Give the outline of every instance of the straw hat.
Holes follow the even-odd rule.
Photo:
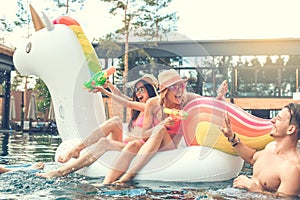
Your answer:
[[[181,77],[176,70],[172,69],[161,72],[158,76],[159,84],[160,84],[158,93],[159,92],[160,92],[167,88],[168,87],[179,82],[182,82],[188,80],[186,79],[182,79]]]
[[[158,82],[157,80],[153,75],[149,74],[145,74],[145,75],[138,79],[127,83],[126,84],[125,83],[126,87],[131,88],[133,88],[137,82],[141,81],[142,80],[143,80],[152,85],[156,88],[158,87]]]

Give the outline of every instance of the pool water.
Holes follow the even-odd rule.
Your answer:
[[[217,182],[195,183],[188,183],[153,181],[133,181],[123,186],[109,185],[100,187],[96,185],[101,183],[104,178],[90,178],[73,173],[65,177],[61,177],[52,179],[45,179],[35,176],[38,170],[30,169],[30,165],[40,161],[45,163],[45,171],[58,168],[54,160],[55,151],[61,141],[59,136],[40,133],[0,133],[0,143],[2,146],[0,158],[0,164],[19,168],[19,170],[2,174],[0,180],[0,199],[48,199],[62,199],[66,200],[71,199],[198,199],[216,199],[220,200],[237,199],[272,199],[272,196],[251,193],[244,190],[232,188],[232,180]],[[241,173],[246,174],[251,174],[251,167],[246,165]]]

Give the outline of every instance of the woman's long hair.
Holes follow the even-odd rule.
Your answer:
[[[157,96],[157,88],[151,84],[150,84],[147,82],[143,80],[139,81],[140,82],[142,82],[148,93],[149,97],[149,98]],[[131,112],[131,118],[128,125],[128,130],[130,131],[132,129],[132,125],[133,121],[135,121],[139,115],[140,113],[140,111],[132,109]],[[137,97],[135,92],[133,92],[132,96],[132,100],[137,102],[140,100]],[[137,85],[137,84],[139,82],[137,82],[134,87]]]

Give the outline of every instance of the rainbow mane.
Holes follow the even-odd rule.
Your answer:
[[[99,63],[97,55],[94,49],[87,38],[82,29],[79,23],[74,19],[70,17],[66,16],[62,16],[53,21],[53,24],[63,24],[69,26],[74,32],[77,38],[81,45],[85,55],[87,59],[87,63],[89,68],[90,74],[91,76],[98,72],[102,70],[102,69]]]
[[[190,102],[185,106],[184,110],[189,113],[187,120],[183,121],[183,130],[185,139],[188,145],[201,145],[210,147],[232,154],[236,155],[237,153],[223,134],[221,130],[224,124],[224,116],[225,112],[228,112],[230,117],[232,128],[238,137],[247,145],[255,149],[260,150],[264,148],[266,144],[274,139],[268,135],[272,128],[270,120],[259,118],[250,114],[233,104],[210,97],[205,97],[201,98],[198,98]]]

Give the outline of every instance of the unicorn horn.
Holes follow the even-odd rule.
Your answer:
[[[30,11],[31,15],[35,30],[37,31],[46,27],[45,26],[43,23],[43,22],[35,10],[32,6],[33,5],[29,4],[30,8]]]
[[[45,23],[48,31],[50,31],[54,29],[54,25],[53,24],[44,12],[42,12],[44,20]]]

